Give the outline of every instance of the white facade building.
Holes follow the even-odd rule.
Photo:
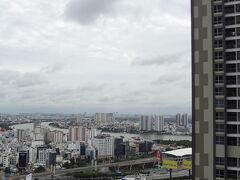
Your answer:
[[[152,116],[146,115],[142,115],[140,118],[140,130],[143,131],[163,131],[164,127],[164,118],[163,116],[151,115]]]
[[[114,113],[95,113],[95,121],[99,123],[111,123],[115,121],[115,117]]]
[[[86,136],[87,138],[86,134],[87,128],[82,126],[73,126],[69,128],[69,141],[73,142],[77,142],[84,141],[84,143],[87,139]]]
[[[98,151],[98,156],[97,158],[99,159],[110,158],[114,156],[114,137],[109,136],[105,135],[101,135],[94,137],[92,140],[92,146],[96,148]]]
[[[187,128],[188,126],[188,114],[184,113],[178,113],[176,116],[176,125],[179,126]]]

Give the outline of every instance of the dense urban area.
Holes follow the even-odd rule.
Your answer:
[[[104,177],[104,179],[140,177],[143,178],[157,177],[161,175],[168,178],[169,174],[183,177],[188,175],[188,171],[181,165],[185,159],[191,160],[191,128],[192,130],[191,118],[188,114],[184,113],[169,116],[149,115],[133,115],[113,113],[77,114],[36,114],[1,114],[0,119],[0,172],[2,178],[24,178],[28,176],[32,176],[36,179],[49,179],[54,177],[60,179],[67,179],[94,177]],[[164,159],[177,159],[178,168],[170,168],[164,167],[163,163]],[[168,171],[174,169],[173,173]]]

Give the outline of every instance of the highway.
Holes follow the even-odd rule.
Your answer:
[[[114,167],[118,167],[134,165],[141,164],[149,163],[153,162],[157,162],[157,159],[155,158],[143,158],[145,159],[133,160],[120,162],[110,163],[102,164],[95,166],[97,167],[91,166],[81,167],[77,168],[65,169],[57,170],[55,171],[55,175],[63,175],[69,173],[84,171],[88,170],[92,170],[96,168],[97,169],[101,168]],[[49,172],[45,172],[41,173],[37,173],[33,174],[33,177],[40,177],[49,176],[52,174]],[[26,175],[21,175],[20,178],[24,178],[25,176]]]
[[[64,175],[68,173],[78,172],[83,171],[97,169],[101,168],[114,167],[130,166],[131,165],[144,164],[153,162],[157,162],[157,159],[155,158],[147,158],[143,159],[135,160],[119,162],[102,164],[95,166],[97,167],[91,166],[82,167],[76,168],[66,169],[56,170],[55,172],[55,176],[59,176]],[[33,178],[49,177],[51,176],[51,172],[44,172],[42,173],[37,173],[33,174]],[[147,178],[147,180],[162,179],[167,178],[170,176],[167,174],[162,174],[164,175],[155,176],[151,176]],[[186,173],[185,171],[183,172],[173,172],[173,177],[181,177],[187,174]],[[22,175],[18,177],[21,179],[26,177],[26,175]]]

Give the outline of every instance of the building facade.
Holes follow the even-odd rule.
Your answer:
[[[187,128],[188,126],[188,114],[186,113],[178,113],[176,116],[176,125],[178,126]]]
[[[164,127],[164,117],[162,116],[152,115],[148,116],[150,115],[142,115],[140,118],[140,130],[143,131],[163,131]]]
[[[239,139],[240,127],[238,121],[240,121],[240,103],[239,99],[240,93],[240,0],[191,0],[192,18],[192,63],[193,107],[193,177],[197,180],[232,179],[240,179],[240,137]]]
[[[95,137],[92,140],[92,146],[96,148],[98,153],[97,154],[97,158],[100,159],[110,158],[114,157],[114,138],[110,136],[106,135],[99,135]]]
[[[87,128],[82,126],[73,126],[69,128],[69,141],[74,142],[86,141],[86,134]]]

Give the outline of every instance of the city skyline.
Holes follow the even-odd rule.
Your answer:
[[[38,0],[33,2],[25,1],[20,2],[3,0],[0,4],[1,12],[0,36],[2,40],[0,44],[0,83],[1,87],[0,92],[1,101],[0,108],[2,112],[61,112],[66,113],[89,112],[101,112],[174,114],[180,112],[191,113],[191,87],[190,34],[191,29],[190,12],[190,2],[186,0],[181,1],[177,0],[164,1],[158,0],[135,0],[130,2],[126,0],[117,1],[111,0],[89,0],[64,0],[56,1]]]

